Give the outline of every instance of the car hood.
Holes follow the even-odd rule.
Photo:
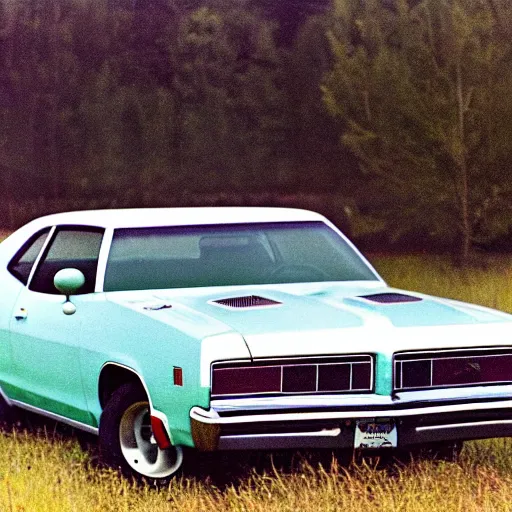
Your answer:
[[[201,335],[235,331],[243,336],[253,357],[360,352],[364,351],[381,352],[441,347],[482,346],[512,343],[512,315],[477,306],[387,287],[382,283],[316,283],[297,285],[226,287],[211,289],[165,290],[115,293],[115,302],[148,312],[162,321],[174,324],[178,318],[182,327],[189,323],[201,329]]]

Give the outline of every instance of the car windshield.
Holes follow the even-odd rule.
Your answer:
[[[377,280],[377,276],[368,265],[347,242],[323,222],[294,222],[290,223],[254,223],[248,224],[116,229],[114,234],[105,274],[104,291],[111,291],[237,285],[244,285],[336,281]]]

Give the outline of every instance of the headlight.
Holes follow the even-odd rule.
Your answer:
[[[243,362],[231,362],[213,363],[212,368],[212,398],[230,395],[291,394],[329,393],[336,392],[350,393],[354,392],[361,393],[373,391],[373,378],[374,358],[370,355],[354,355],[331,358],[315,358],[272,360],[262,360],[251,363]]]

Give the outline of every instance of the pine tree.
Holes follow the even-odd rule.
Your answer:
[[[368,177],[377,181],[385,199],[378,204],[391,229],[398,235],[410,230],[453,241],[462,262],[467,260],[471,244],[487,234],[496,235],[510,226],[510,215],[496,214],[506,204],[510,191],[506,177],[512,157],[511,146],[503,140],[510,137],[511,128],[504,122],[512,113],[511,95],[498,93],[512,88],[512,61],[502,59],[510,50],[511,41],[501,37],[497,21],[486,0],[422,0],[411,7],[405,0],[396,0],[392,9],[375,0],[365,2],[337,0],[334,27],[330,34],[335,63],[331,72],[326,75],[323,87],[325,103],[330,113],[346,124],[340,140],[357,156],[362,170]]]

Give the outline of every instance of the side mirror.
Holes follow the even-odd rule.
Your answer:
[[[63,313],[70,316],[76,312],[76,307],[70,301],[70,296],[75,295],[78,291],[85,283],[85,276],[80,270],[73,268],[66,268],[57,272],[54,277],[54,284],[57,290],[66,296],[66,301],[63,305]]]

